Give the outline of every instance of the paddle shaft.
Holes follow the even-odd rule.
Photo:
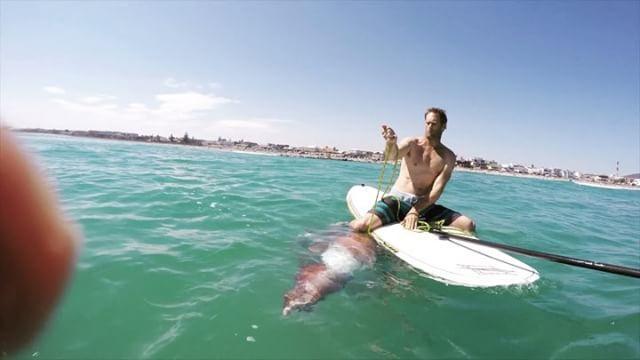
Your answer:
[[[604,272],[622,275],[631,277],[640,278],[640,269],[610,264],[603,263],[587,260],[578,259],[564,256],[527,249],[488,241],[464,236],[450,234],[442,231],[432,230],[433,233],[450,238],[483,245],[490,247],[497,248],[522,254],[534,257],[541,258],[568,265],[591,269]]]

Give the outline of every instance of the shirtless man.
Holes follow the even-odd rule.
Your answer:
[[[364,232],[390,223],[401,222],[405,228],[412,230],[416,228],[418,220],[430,222],[444,220],[444,225],[458,228],[464,231],[475,232],[475,223],[469,218],[457,212],[440,205],[436,204],[451,176],[455,164],[456,156],[451,150],[441,143],[442,132],[446,129],[447,119],[445,111],[438,108],[429,108],[425,113],[425,133],[423,137],[413,137],[404,139],[398,144],[394,129],[382,124],[382,134],[386,142],[386,149],[390,159],[402,159],[400,174],[389,194],[377,203],[367,216],[353,221],[349,224],[353,230],[359,232]]]

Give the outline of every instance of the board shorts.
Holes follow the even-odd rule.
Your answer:
[[[392,223],[397,223],[402,221],[415,203],[419,201],[421,197],[392,188],[389,194],[376,203],[373,209],[369,211],[379,217],[383,226]],[[463,215],[458,212],[437,204],[433,204],[419,212],[419,220],[431,223],[439,221],[443,221],[443,226],[448,226],[459,217]]]

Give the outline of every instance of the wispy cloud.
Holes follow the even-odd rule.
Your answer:
[[[203,84],[199,84],[193,83],[186,81],[181,81],[176,79],[172,77],[167,77],[163,82],[164,86],[174,89],[191,90],[195,89],[202,90],[206,89],[206,88],[214,90],[218,90],[222,88],[222,84],[218,82],[210,82]]]
[[[188,87],[189,84],[186,82],[182,81],[178,81],[175,79],[171,77],[169,77],[164,80],[164,85],[171,88],[183,88]]]
[[[50,94],[58,95],[62,95],[66,93],[66,91],[62,88],[55,86],[44,86],[42,90]]]
[[[217,127],[230,128],[234,128],[257,129],[263,129],[270,128],[270,125],[264,122],[255,121],[247,120],[221,120],[216,122]]]
[[[108,95],[96,95],[92,96],[87,96],[81,99],[82,102],[89,104],[94,104],[112,101],[118,99],[114,96]]]
[[[241,102],[232,98],[215,94],[211,89],[201,91],[195,90],[174,89],[173,91],[160,92],[142,99],[126,99],[102,93],[78,93],[70,90],[66,94],[73,94],[73,97],[63,96],[59,92],[51,96],[49,101],[66,112],[67,123],[75,122],[77,128],[112,129],[146,133],[174,134],[186,131],[193,132],[202,138],[222,136],[234,138],[250,138],[260,142],[285,141],[278,137],[289,132],[294,121],[272,117],[228,117],[220,116],[218,110],[222,107]],[[211,84],[205,84],[205,89]]]
[[[91,103],[87,103],[71,101],[63,99],[55,98],[50,101],[68,110],[93,113],[97,113],[112,112],[119,107],[115,104],[107,104]]]
[[[123,106],[117,104],[115,96],[107,95],[91,95],[81,96],[74,100],[63,99],[60,92],[55,92],[57,96],[49,100],[68,111],[91,113],[97,115],[107,115],[113,118],[125,118],[129,121],[150,121],[154,120],[168,122],[173,122],[177,120],[185,120],[196,119],[199,115],[206,114],[226,104],[239,102],[237,100],[212,94],[192,91],[158,94],[153,97],[154,101],[149,104],[134,102]]]
[[[149,112],[150,110],[145,104],[139,103],[131,103],[127,106],[126,111],[133,112]]]
[[[182,93],[160,94],[155,96],[156,100],[160,103],[158,107],[155,111],[158,114],[163,114],[184,117],[191,117],[197,112],[212,110],[228,103],[237,103],[238,101],[232,99],[211,94],[205,94],[191,91]]]

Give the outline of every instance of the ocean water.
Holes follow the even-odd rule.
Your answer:
[[[313,242],[329,242],[346,232],[350,216],[343,198],[352,184],[376,185],[381,165],[232,153],[200,148],[98,140],[47,135],[20,134],[21,141],[38,156],[41,168],[58,192],[64,209],[84,233],[84,244],[73,279],[54,316],[39,338],[16,358],[102,359],[107,358],[277,358],[536,358],[640,358],[640,280],[514,255],[539,271],[542,278],[531,286],[481,289],[448,286],[423,276],[380,248],[374,265],[355,271],[345,288],[317,303],[310,312],[296,312],[287,317],[281,315],[283,294],[293,286],[296,272],[302,265],[319,260],[308,248]],[[476,219],[480,238],[548,252],[640,268],[640,192],[588,188],[569,183],[456,172],[440,202]]]

